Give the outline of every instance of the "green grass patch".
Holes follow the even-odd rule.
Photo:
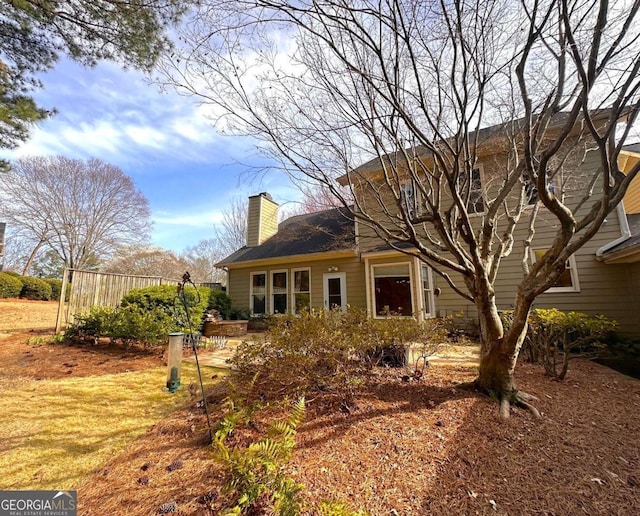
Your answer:
[[[194,364],[182,363],[182,385],[176,394],[168,394],[166,387],[166,368],[158,367],[136,372],[77,378],[33,381],[21,379],[11,385],[5,378],[0,405],[0,488],[17,490],[38,489],[73,489],[80,481],[132,441],[144,433],[152,425],[173,411],[184,406],[190,398],[186,385],[192,380],[197,382],[197,371]],[[203,367],[203,376],[206,387],[215,381],[210,379],[213,372],[225,374],[218,369]]]

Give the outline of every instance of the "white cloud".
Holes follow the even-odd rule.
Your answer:
[[[203,228],[205,227],[213,229],[213,225],[222,221],[222,212],[219,210],[213,210],[208,212],[197,210],[186,213],[174,213],[163,210],[154,211],[153,219],[154,223],[170,226],[186,226],[194,228]]]

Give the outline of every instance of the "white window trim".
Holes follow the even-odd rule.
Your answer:
[[[572,285],[571,287],[550,287],[542,294],[549,293],[577,293],[581,292],[577,269],[577,264],[575,259],[575,255],[572,254],[568,259],[570,273],[571,277]],[[532,264],[536,262],[535,251],[540,250],[546,251],[549,248],[542,247],[530,248],[530,255]]]
[[[435,318],[435,299],[433,281],[433,269],[426,264],[418,260],[419,280],[419,297],[422,306],[420,308],[424,318]],[[432,311],[427,313],[424,303],[424,287],[422,273],[424,266],[427,270],[427,276],[429,287],[428,293],[429,301],[429,305]]]
[[[295,294],[300,293],[309,293],[309,310],[312,306],[311,291],[311,267],[301,267],[299,268],[292,268],[290,271],[291,285],[290,292],[291,290],[290,301],[290,314],[299,315],[295,313]],[[309,275],[309,291],[295,291],[295,273],[300,271],[308,271]]]
[[[399,185],[400,191],[401,204],[402,204],[404,209],[407,210],[407,214],[410,219],[415,217],[418,212],[417,193],[417,189],[414,181],[410,179],[401,181]],[[411,200],[412,207],[407,201],[408,201],[405,189],[410,190],[412,199]]]
[[[414,289],[415,281],[415,276],[411,261],[401,261],[397,262],[391,262],[371,264],[370,267],[371,271],[370,278],[370,282],[372,309],[373,318],[378,319],[385,319],[393,317],[398,318],[414,318],[415,316],[416,302]],[[396,266],[398,265],[407,265],[409,274],[410,286],[410,296],[412,307],[411,305],[412,313],[409,315],[395,316],[382,316],[377,313],[377,310],[375,296],[375,281],[376,277],[375,272],[375,267]]]
[[[267,277],[268,279],[267,271],[255,271],[250,273],[249,303],[250,311],[252,316],[262,316],[268,314],[268,293],[267,288],[268,284]],[[254,296],[253,287],[253,277],[257,275],[265,275],[265,312],[262,314],[255,314],[253,311],[253,294]]]
[[[276,270],[269,270],[269,297],[270,301],[269,308],[269,312],[271,315],[285,315],[279,313],[275,314],[274,307],[274,303],[273,296],[274,294],[273,279],[274,274],[282,273],[286,273],[286,297],[288,306],[285,313],[291,313],[291,307],[289,306],[290,292],[290,277],[288,269],[280,269]]]

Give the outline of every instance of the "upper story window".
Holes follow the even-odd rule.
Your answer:
[[[561,275],[552,287],[551,287],[546,291],[551,293],[556,292],[579,292],[580,290],[576,265],[576,261],[574,255],[571,255],[565,263],[565,268]],[[548,249],[534,249],[532,252],[532,261],[535,262],[543,257]]]
[[[472,169],[468,187],[468,200],[466,204],[466,209],[469,214],[480,214],[485,212],[485,205],[483,188],[481,171],[479,167]],[[459,182],[460,193],[463,197],[466,193],[465,189],[467,185],[466,177],[466,173],[463,172],[459,177]]]
[[[537,189],[536,184],[533,178],[532,179],[526,171],[523,176],[524,187],[525,191],[525,198],[526,204],[531,206],[536,204],[539,198]]]
[[[408,182],[400,184],[400,189],[401,203],[409,218],[413,218],[417,212],[416,197],[415,186],[413,182]]]

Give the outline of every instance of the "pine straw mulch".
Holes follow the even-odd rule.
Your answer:
[[[54,301],[37,301],[17,299],[0,299],[0,380],[20,377],[39,380],[99,375],[143,370],[151,367],[164,365],[162,354],[163,347],[152,349],[142,349],[137,346],[128,348],[103,341],[97,344],[81,343],[55,343],[53,337],[57,313],[58,303]]]
[[[38,380],[90,376],[137,371],[164,365],[162,347],[153,349],[142,349],[136,346],[130,348],[104,342],[97,344],[60,342],[53,344],[50,340],[51,331],[32,331],[27,333],[18,333],[10,336],[0,337],[0,379],[7,379],[19,377]]]
[[[497,404],[488,398],[455,388],[457,383],[474,378],[474,369],[435,364],[423,381],[401,382],[399,371],[387,370],[346,407],[327,395],[308,400],[306,422],[299,428],[296,450],[287,470],[306,486],[305,495],[312,501],[330,499],[347,501],[353,509],[366,509],[372,515],[475,514],[533,514],[556,515],[579,514],[640,514],[640,382],[596,364],[576,359],[571,365],[568,377],[562,384],[546,378],[539,367],[523,364],[517,371],[518,386],[540,398],[537,404],[544,417],[534,421],[527,412],[516,410],[507,423],[497,420]],[[220,492],[225,474],[213,463],[202,409],[195,404],[161,421],[78,487],[81,514],[155,514],[163,503],[176,502],[178,514],[220,514],[225,495]],[[219,416],[223,391],[210,394],[213,421]],[[257,416],[256,428],[265,429],[267,421]]]

